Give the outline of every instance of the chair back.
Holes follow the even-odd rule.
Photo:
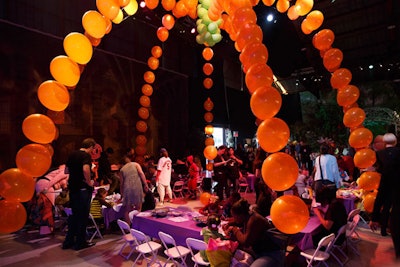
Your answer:
[[[360,215],[358,214],[356,214],[353,218],[353,219],[350,224],[348,230],[349,228],[349,230],[346,235],[346,236],[351,237],[355,231],[356,228],[358,224],[360,219]]]
[[[206,250],[207,248],[207,244],[202,240],[197,239],[193,238],[187,238],[186,241],[186,243],[188,247],[191,251],[192,253],[192,255],[194,255],[194,251]]]
[[[353,220],[354,216],[360,214],[360,211],[362,211],[358,208],[351,210],[348,215],[347,221],[351,221],[350,222]]]
[[[160,239],[162,242],[165,248],[168,249],[168,245],[174,245],[172,246],[176,247],[176,243],[174,238],[170,235],[160,231],[158,234]]]
[[[318,246],[316,250],[316,251],[320,251],[321,249],[321,248],[325,247],[326,248],[325,251],[327,252],[331,249],[333,242],[335,239],[335,234],[333,233],[330,234],[324,237],[319,241]]]
[[[131,233],[130,232],[130,226],[124,221],[120,219],[119,220],[118,218],[117,223],[123,235]]]
[[[173,191],[178,192],[178,191],[182,191],[184,184],[185,184],[184,181],[176,181],[173,186]]]
[[[138,230],[134,229],[131,228],[130,231],[132,235],[135,239],[138,244],[144,243],[149,241],[149,238],[142,232]]]

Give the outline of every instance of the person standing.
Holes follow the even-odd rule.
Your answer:
[[[125,209],[124,217],[125,215],[125,221],[130,225],[129,213],[135,209],[141,212],[144,196],[143,187],[146,193],[149,189],[147,183],[146,178],[140,164],[131,161],[130,157],[124,156],[125,164],[120,170],[120,177],[121,181],[120,186],[121,186],[120,191],[122,195],[123,202],[123,206]]]
[[[161,156],[159,160],[158,159],[157,170],[156,179],[157,187],[157,191],[159,195],[161,205],[165,204],[164,203],[164,198],[166,193],[169,197],[169,201],[172,201],[172,191],[170,183],[171,183],[172,161],[168,156],[168,152],[165,148],[161,148],[160,152]]]
[[[188,172],[189,177],[188,180],[188,187],[190,194],[189,198],[195,200],[197,197],[196,193],[197,187],[197,183],[200,176],[200,169],[198,165],[194,162],[194,159],[192,155],[189,155],[187,158]]]
[[[216,188],[216,192],[219,199],[221,202],[224,198],[224,192],[225,190],[226,197],[229,198],[230,194],[228,183],[226,170],[226,166],[228,162],[225,158],[226,146],[222,145],[218,147],[217,151],[217,155],[215,159],[214,160],[214,179],[217,183]]]
[[[234,150],[232,147],[228,148],[228,153],[227,172],[228,184],[230,188],[232,186],[233,191],[237,191],[239,184],[239,179],[242,178],[242,174],[240,170],[240,166],[244,163],[243,162],[238,156],[237,157]]]
[[[320,147],[320,154],[315,160],[314,173],[314,190],[317,196],[324,187],[329,187],[330,193],[334,196],[336,196],[336,191],[340,186],[340,175],[336,157],[330,154],[329,153],[329,146],[326,144],[322,144]]]
[[[94,243],[90,243],[86,241],[86,227],[87,227],[94,182],[91,177],[91,167],[92,163],[91,154],[96,144],[95,140],[92,138],[83,139],[80,149],[71,153],[67,159],[65,173],[69,174],[68,184],[70,200],[70,206],[72,210],[72,215],[69,216],[68,221],[68,231],[65,239],[62,245],[62,249],[74,248],[76,250],[80,250],[94,245]]]
[[[388,133],[384,135],[383,139],[386,144],[386,148],[377,152],[377,169],[381,174],[381,179],[373,209],[372,216],[370,223],[370,228],[375,231],[379,223],[379,214],[384,203],[391,202],[391,209],[389,222],[392,239],[394,245],[396,260],[400,262],[400,198],[398,192],[400,185],[400,147],[396,147],[397,139],[395,135],[391,133]]]

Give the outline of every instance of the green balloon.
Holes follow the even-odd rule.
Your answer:
[[[212,34],[212,40],[216,43],[220,42],[222,39],[222,35],[218,33],[214,33],[216,34]]]
[[[217,23],[213,22],[211,22],[207,27],[209,32],[213,34],[217,33],[218,27]]]
[[[196,38],[196,42],[199,44],[204,44],[204,40],[202,36],[201,35],[197,35]]]
[[[196,26],[197,26],[203,23],[203,20],[201,19],[197,19],[196,22]]]
[[[207,30],[207,26],[204,24],[199,24],[197,27],[197,32],[201,34],[206,32]]]
[[[207,11],[210,7],[210,2],[212,1],[208,0],[202,0],[202,3],[201,3],[203,7],[207,9]]]
[[[206,9],[202,7],[197,9],[197,14],[199,18],[203,18],[204,16],[208,14],[208,13],[207,9]]]

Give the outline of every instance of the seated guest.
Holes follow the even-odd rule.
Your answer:
[[[104,220],[102,212],[102,207],[103,205],[107,207],[107,208],[111,208],[112,204],[107,202],[106,200],[107,192],[104,188],[99,188],[96,194],[91,203],[90,210],[90,212],[95,220],[97,224],[101,225],[104,224]]]
[[[235,202],[239,201],[241,198],[241,197],[240,193],[236,192],[233,192],[229,198],[226,201],[223,205],[223,214],[224,218],[228,218],[232,217],[231,212],[231,208]]]
[[[279,245],[273,241],[272,237],[268,230],[273,227],[266,218],[255,212],[249,212],[249,204],[246,199],[242,199],[233,204],[231,211],[235,224],[240,226],[234,226],[230,223],[224,226],[224,231],[231,239],[239,242],[239,248],[250,253],[254,257],[255,261],[251,266],[269,267],[282,266],[283,262],[284,256]]]
[[[256,206],[254,210],[264,217],[266,217],[270,215],[270,211],[272,204],[273,200],[273,196],[272,191],[265,183],[261,183],[263,184],[260,184],[260,193],[258,198],[256,202]]]
[[[207,227],[204,227],[201,231],[201,233],[204,239],[205,243],[209,244],[208,243],[210,238],[217,239],[217,238],[224,239],[225,239],[224,235],[220,233],[219,234],[218,228],[221,222],[221,220],[219,216],[215,214],[210,214],[207,218]],[[209,261],[205,251],[200,251],[200,255],[202,256],[203,260],[207,262]]]
[[[330,189],[325,187],[320,190],[319,194],[317,194],[316,202],[321,203],[321,207],[313,207],[313,211],[320,221],[322,226],[322,231],[318,234],[313,236],[313,240],[315,247],[322,237],[326,236],[331,233],[337,234],[338,230],[344,225],[347,224],[347,215],[345,207],[342,202],[338,201],[335,196],[331,195]],[[344,240],[344,235],[337,240],[340,245]],[[326,209],[326,212],[322,211]]]

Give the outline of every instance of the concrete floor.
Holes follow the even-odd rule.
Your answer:
[[[109,234],[105,234],[104,239],[95,239],[96,245],[93,247],[79,251],[69,250],[63,250],[59,247],[64,239],[64,235],[61,231],[57,231],[55,235],[47,236],[40,236],[37,231],[29,231],[25,229],[15,234],[0,235],[0,266],[11,266],[15,267],[24,266],[41,266],[45,267],[64,266],[132,266],[135,258],[135,253],[130,260],[125,260],[117,254],[123,243],[118,229]],[[358,244],[359,256],[349,251],[350,259],[345,266],[355,267],[382,266],[389,267],[400,266],[400,262],[395,262],[394,257],[394,251],[390,236],[386,237],[380,236],[379,232],[372,233],[364,222],[359,222],[358,231],[362,239]],[[202,206],[198,200],[189,200],[186,204],[190,207],[195,209]],[[242,196],[247,197],[250,203],[254,203],[254,194],[248,193]],[[165,263],[165,259],[162,248],[159,252],[159,259]],[[329,266],[339,266],[332,258],[328,262]],[[182,201],[177,204],[171,203],[165,204],[175,207],[187,201]],[[192,260],[187,259],[188,266],[193,266]],[[138,266],[146,266],[144,261],[143,264]]]

